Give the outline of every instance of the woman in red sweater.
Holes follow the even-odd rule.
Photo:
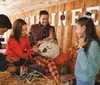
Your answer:
[[[5,55],[12,57],[13,57],[17,60],[12,64],[18,67],[18,70],[17,68],[15,73],[18,75],[20,75],[20,70],[21,72],[20,67],[22,66],[26,66],[25,68],[32,69],[36,70],[44,74],[44,70],[39,66],[35,65],[27,66],[27,60],[28,56],[29,58],[30,56],[35,54],[31,48],[30,46],[29,39],[27,33],[27,25],[25,21],[21,19],[17,19],[14,23],[12,28],[12,32],[11,33],[8,41],[6,50]]]
[[[35,53],[31,50],[31,49],[28,37],[27,32],[27,25],[25,21],[21,19],[17,19],[14,23],[12,28],[12,32],[11,33],[8,41],[6,50],[5,55],[9,56],[14,57],[17,61],[15,65],[17,65],[18,63],[18,65],[22,63],[22,61],[20,61],[32,55],[33,54]]]

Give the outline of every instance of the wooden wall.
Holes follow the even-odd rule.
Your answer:
[[[58,5],[45,8],[44,9],[48,11],[50,14],[52,13],[56,13],[55,24],[56,32],[60,48],[62,49],[64,53],[69,53],[69,48],[71,47],[72,43],[76,41],[77,39],[77,37],[75,33],[75,29],[74,26],[71,25],[72,19],[72,12],[70,12],[74,9],[82,8],[82,13],[78,13],[78,14],[80,17],[84,15],[83,14],[87,11],[86,10],[87,7],[100,6],[100,0],[74,0],[70,2],[67,2],[63,4]],[[33,15],[38,15],[38,13],[43,9],[38,9],[36,10],[35,10],[25,13],[10,17],[10,18],[12,22],[12,24],[14,20],[18,18],[24,18],[29,17]],[[58,13],[60,12],[64,12],[62,11],[67,11],[67,15],[66,20],[67,18],[66,26],[58,26]],[[98,36],[100,37],[100,10],[99,12],[95,11],[92,11],[92,13],[96,13],[97,16],[96,17],[97,20],[99,20],[99,24],[97,27],[96,25]],[[30,24],[30,20],[28,20],[28,25]],[[51,15],[50,16],[50,24],[51,22]],[[36,21],[36,16],[35,18],[35,23]]]

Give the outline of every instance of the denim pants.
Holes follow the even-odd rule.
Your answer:
[[[76,85],[94,85],[95,81],[96,80],[88,81],[83,81],[76,78]]]

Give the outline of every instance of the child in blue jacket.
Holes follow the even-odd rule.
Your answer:
[[[91,18],[83,17],[79,19],[78,20],[76,23],[76,32],[79,38],[78,45],[77,55],[77,59],[75,69],[76,82],[77,84],[75,85],[94,85],[95,81],[95,77],[99,70],[100,60],[100,41],[96,33],[96,29],[92,19]]]

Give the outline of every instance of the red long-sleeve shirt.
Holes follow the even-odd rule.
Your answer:
[[[7,44],[7,49],[6,47],[5,55],[7,55],[13,57],[17,60],[19,60],[21,58],[26,58],[31,55],[35,53],[31,50],[31,49],[28,37],[28,35],[27,35],[23,37],[22,37],[19,42],[18,44],[18,41],[13,38],[10,38]],[[24,51],[27,50],[27,51],[25,54]]]

